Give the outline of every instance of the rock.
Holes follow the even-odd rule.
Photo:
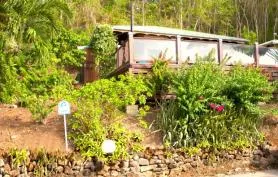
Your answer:
[[[11,168],[9,164],[5,164],[4,167],[5,172],[7,172],[11,171]]]
[[[188,158],[184,160],[184,163],[191,163],[193,160],[194,159]]]
[[[255,155],[263,156],[263,152],[260,150],[256,150],[252,153]]]
[[[237,168],[236,167],[235,172],[239,172],[243,170],[241,168]]]
[[[30,177],[26,174],[21,174],[16,177]]]
[[[111,173],[111,176],[118,176],[120,174],[116,171],[114,169]]]
[[[122,161],[122,168],[128,168],[129,166],[129,161]]]
[[[56,169],[57,172],[59,173],[63,173],[64,169],[63,166],[58,166]]]
[[[139,167],[139,163],[136,161],[132,160],[129,162],[129,166],[132,167]]]
[[[165,164],[158,164],[157,166],[160,168],[167,168],[167,165]]]
[[[80,171],[81,167],[79,166],[73,166],[73,168],[71,169],[75,170]]]
[[[140,169],[141,174],[142,172],[151,171],[153,169],[152,166],[141,166]]]
[[[30,163],[29,164],[27,170],[28,172],[32,172],[36,166],[36,162],[32,162]],[[49,170],[51,170],[50,168]],[[48,166],[47,165],[47,167],[48,167]]]
[[[68,175],[72,175],[73,173],[73,171],[69,166],[65,166],[64,169],[64,173]]]
[[[165,153],[161,150],[156,150],[154,153],[154,155],[158,156],[159,155],[163,155]]]
[[[127,173],[126,176],[129,177],[142,177],[137,173]]]
[[[149,161],[147,159],[141,158],[139,160],[139,165],[142,166],[148,166],[149,165]]]
[[[236,155],[236,158],[234,159],[238,160],[242,160],[243,157],[240,155]]]
[[[175,160],[173,159],[166,159],[165,162],[167,164],[175,163]]]
[[[177,164],[175,163],[171,163],[168,165],[169,169],[173,169],[177,167]]]
[[[9,172],[10,176],[15,177],[16,177],[20,174],[18,170],[13,170]]]
[[[84,169],[91,169],[92,167],[95,168],[95,166],[93,162],[89,161],[90,162],[86,162],[84,165]]]
[[[0,167],[4,167],[5,164],[3,159],[0,159]]]
[[[67,162],[69,162],[65,159],[61,160],[61,159],[58,160],[58,164],[59,166],[63,166],[67,165]]]
[[[83,176],[90,176],[91,175],[91,171],[88,169],[84,169],[82,172]]]
[[[133,160],[138,161],[139,160],[139,156],[138,155],[134,155],[133,158]]]
[[[132,173],[136,173],[140,171],[140,167],[139,166],[137,167],[130,167],[130,170]]]
[[[189,164],[194,168],[196,168],[198,165],[196,161],[194,161]]]

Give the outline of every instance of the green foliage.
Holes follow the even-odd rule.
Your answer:
[[[10,149],[9,154],[12,169],[17,168],[21,165],[24,165],[26,162],[28,158],[28,153],[26,149],[18,150],[20,149],[12,148],[14,149]]]
[[[90,100],[83,100],[78,104],[78,108],[70,121],[70,126],[72,130],[70,137],[75,145],[76,149],[80,151],[83,156],[88,157],[98,157],[99,159],[111,161],[121,159],[127,158],[129,151],[136,152],[143,150],[140,144],[142,139],[140,135],[136,135],[132,133],[123,127],[121,120],[121,115],[119,111],[112,105],[101,105],[99,102]],[[108,157],[102,152],[101,145],[105,139],[113,139],[116,143],[116,151],[112,155]]]
[[[116,61],[114,57],[114,53],[116,52],[117,43],[114,35],[111,26],[107,25],[98,25],[94,27],[90,43],[95,59],[96,64],[98,68],[101,72],[101,76],[105,76],[110,73],[115,66]]]
[[[250,67],[244,68],[240,66],[237,66],[232,69],[226,82],[225,87],[224,93],[227,97],[228,99],[232,101],[237,110],[244,110],[248,112],[254,112],[258,111],[257,104],[259,102],[264,102],[269,100],[272,96],[273,88],[268,82],[267,78],[263,75],[261,74],[260,69],[254,68],[255,67]]]
[[[113,105],[122,110],[123,110],[126,105],[134,105],[137,101],[141,104],[145,104],[148,96],[151,96],[149,89],[146,85],[142,76],[136,76],[128,74],[126,75],[120,75],[118,80],[114,78],[110,79],[100,79],[93,83],[89,83],[87,84],[74,94],[77,99],[75,100],[82,99],[90,99],[99,101],[101,103],[108,103]]]
[[[58,64],[62,66],[69,67],[81,67],[85,60],[85,52],[81,50],[77,49],[78,45],[83,45],[88,43],[86,40],[86,36],[78,34],[72,31],[64,29],[62,29],[59,33],[53,40],[52,42],[53,50],[56,56],[59,60]]]
[[[101,79],[95,82],[86,85],[73,93],[73,97],[77,105],[77,110],[74,114],[70,122],[70,126],[72,130],[71,135],[70,135],[73,142],[76,147],[81,153],[84,156],[90,157],[95,156],[102,159],[107,160],[125,159],[127,156],[129,151],[138,151],[142,150],[140,143],[142,139],[141,135],[133,133],[125,128],[122,123],[122,112],[126,105],[138,103],[143,105],[146,103],[147,95],[150,95],[149,89],[145,84],[144,79],[140,76],[127,75],[119,77],[118,81],[114,78],[110,79]],[[115,141],[117,147],[112,156],[107,158],[101,149],[101,144],[106,139],[111,139]]]
[[[163,131],[164,137],[164,141],[175,147],[183,147],[190,148],[194,147],[203,148],[234,149],[248,147],[258,143],[262,140],[262,135],[259,133],[258,128],[261,121],[261,117],[258,110],[258,102],[270,100],[272,88],[265,77],[255,68],[244,68],[240,66],[236,67],[231,71],[227,73],[218,65],[210,61],[210,57],[202,60],[198,59],[196,63],[192,66],[187,66],[179,70],[175,75],[172,86],[173,90],[176,95],[176,100],[164,101],[159,105],[161,109],[157,120],[159,128]]]
[[[53,109],[56,104],[55,102],[53,103],[51,103],[51,101],[49,97],[48,96],[44,96],[30,95],[32,96],[28,96],[26,100],[27,107],[32,114],[34,120],[39,121],[37,122],[42,122],[53,110]]]
[[[254,32],[253,31],[249,31],[245,26],[243,29],[243,35],[242,33],[243,38],[247,39],[248,41],[249,39],[249,44],[251,45],[255,44],[256,41],[257,43],[257,34]]]
[[[170,71],[169,67],[168,67],[170,59],[166,59],[166,52],[167,52],[166,50],[163,54],[162,51],[157,58],[154,58],[154,62],[153,63],[151,72],[147,80],[147,82],[149,86],[153,91],[154,95],[159,94],[164,94],[169,92],[170,87],[172,80],[172,71]]]
[[[8,103],[12,103],[17,102],[19,98],[18,98],[20,93],[19,93],[22,87],[20,86],[22,86],[18,81],[18,76],[14,61],[13,62],[12,58],[5,54],[0,52],[0,76],[1,74],[0,81],[0,102]]]

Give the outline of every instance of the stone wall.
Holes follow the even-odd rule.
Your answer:
[[[108,165],[94,158],[90,159],[84,160],[77,153],[73,153],[64,155],[50,154],[39,155],[32,152],[28,153],[28,157],[24,163],[12,168],[11,158],[8,153],[3,153],[0,157],[0,177],[11,177],[16,176],[23,177],[39,175],[44,176],[126,176],[130,177],[153,176],[178,176],[193,169],[204,168],[211,166],[215,167],[225,162],[231,163],[235,161],[237,165],[232,167],[237,169],[252,165],[260,168],[264,168],[278,164],[278,158],[277,154],[273,154],[270,145],[266,144],[254,150],[247,149],[245,150],[235,150],[227,152],[216,152],[213,154],[206,150],[194,155],[190,155],[181,151],[161,148],[155,149],[146,149],[144,153],[130,155],[128,160],[116,162]]]

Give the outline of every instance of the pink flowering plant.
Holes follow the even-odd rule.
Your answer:
[[[239,148],[253,145],[259,142],[262,136],[258,131],[258,127],[260,122],[261,117],[258,111],[257,103],[260,101],[267,101],[271,96],[272,89],[266,78],[255,68],[249,68],[237,67],[226,73],[222,67],[214,63],[214,59],[209,57],[205,61],[197,58],[197,62],[193,65],[182,68],[176,73],[173,81],[172,88],[176,96],[176,100],[168,101],[160,103],[161,111],[158,117],[159,126],[164,131],[164,140],[175,147],[192,147],[201,146],[204,142],[213,148]]]

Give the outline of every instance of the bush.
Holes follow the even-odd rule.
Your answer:
[[[230,73],[226,83],[225,86],[224,94],[228,97],[228,99],[232,101],[237,110],[245,110],[249,112],[258,112],[257,105],[258,102],[264,102],[269,100],[272,96],[273,89],[272,87],[268,82],[267,78],[263,75],[261,74],[260,69],[252,67],[248,67],[246,68],[239,66],[237,66],[232,69]]]
[[[178,71],[175,75],[172,86],[173,90],[176,95],[176,99],[171,101],[163,101],[159,104],[161,109],[157,120],[159,128],[163,131],[165,144],[170,144],[175,147],[207,147],[224,149],[241,148],[248,146],[252,146],[262,140],[262,137],[258,130],[259,123],[261,122],[261,117],[257,108],[257,103],[261,101],[267,101],[271,95],[272,88],[265,77],[261,75],[257,69],[253,68],[249,68],[235,67],[230,73],[226,73],[221,67],[205,58],[204,60],[197,59],[197,62],[192,66],[186,66]]]
[[[120,76],[119,80],[113,79],[102,79],[92,83],[88,84],[73,94],[77,105],[77,109],[72,118],[70,124],[72,131],[70,136],[74,144],[83,156],[91,157],[94,156],[106,160],[126,159],[128,152],[138,151],[142,149],[140,143],[142,139],[139,135],[128,130],[123,126],[122,121],[123,115],[121,111],[123,111],[125,106],[130,104],[134,104],[137,102],[144,105],[149,94],[149,90],[141,76],[136,77],[131,75],[124,76]],[[117,146],[116,150],[111,157],[107,158],[101,149],[101,144],[106,139],[111,139],[115,141]]]
[[[172,84],[172,77],[173,72],[169,69],[169,59],[166,59],[166,55],[165,57],[167,51],[166,50],[163,54],[162,51],[157,58],[154,58],[154,60],[151,71],[146,80],[153,93],[153,95],[160,94],[165,94],[169,93],[171,84]]]

